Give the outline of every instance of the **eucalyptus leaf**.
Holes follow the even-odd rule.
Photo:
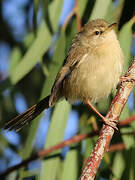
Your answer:
[[[83,15],[85,10],[88,0],[80,0],[78,1],[79,7],[79,13],[82,18]]]
[[[124,169],[126,165],[124,161],[122,152],[116,152],[113,163],[112,167],[112,171],[114,176],[114,178],[121,179]]]
[[[78,178],[79,167],[78,164],[78,150],[76,149],[72,149],[74,150],[71,150],[67,153],[66,158],[64,161],[63,170],[61,180],[70,180],[68,179],[73,180],[77,180]]]
[[[125,128],[121,128],[121,133],[123,133],[122,138],[124,143],[126,147],[126,149],[131,149],[129,148],[135,147],[135,143],[134,138],[132,135],[128,135],[128,133],[133,132],[133,128],[129,127],[123,127]],[[124,133],[127,133],[127,135],[125,134],[124,136]]]
[[[51,42],[51,35],[45,23],[46,22],[42,22],[42,23],[37,34],[37,37],[32,45],[26,53],[20,62],[14,69],[14,70],[11,74],[10,78],[12,83],[15,84],[19,81],[28,73],[29,73],[36,64],[40,59],[48,48]]]
[[[124,69],[126,72],[130,64],[131,60],[131,51],[132,35],[132,26],[134,22],[134,18],[132,19],[125,24],[124,24],[119,33],[119,36],[118,36],[120,43],[120,45],[123,51],[125,59],[125,64]]]
[[[39,4],[40,1],[38,0],[34,0],[34,5],[33,12],[34,10],[33,15],[33,20],[34,30],[36,33],[37,27],[37,17]]]
[[[20,48],[16,47],[12,50],[10,62],[9,74],[13,73],[14,70],[18,63],[19,63],[22,56],[22,54]]]
[[[49,72],[52,72],[47,78],[44,84],[41,94],[41,99],[42,99],[47,96],[50,92],[55,78],[57,73],[63,62],[65,54],[64,52],[65,48],[65,36],[63,31],[59,39],[56,44],[56,50],[55,50],[53,58],[50,65]],[[32,150],[34,142],[34,140],[38,126],[39,123],[41,118],[43,115],[43,113],[42,113],[33,121],[29,130],[29,133],[26,141],[24,150],[21,154],[22,158],[27,158],[30,154]],[[61,49],[61,51],[58,50]]]
[[[45,148],[48,148],[56,144],[60,143],[63,139],[66,126],[68,117],[69,116],[70,108],[71,107],[68,102],[64,101],[62,101],[56,105],[54,109],[54,111],[52,115],[50,126],[48,134],[46,143]],[[58,175],[59,168],[61,167],[61,162],[60,157],[55,157],[57,158],[50,159],[46,161],[42,162],[41,175],[40,179],[42,180],[46,179],[47,180],[53,180],[57,179]],[[55,154],[59,153],[62,151],[55,151],[54,155]]]
[[[109,6],[110,5],[112,1],[110,0],[105,1],[107,0],[96,0],[94,7],[92,11],[92,13],[90,17],[90,20],[100,18],[105,18],[105,16],[108,10]]]

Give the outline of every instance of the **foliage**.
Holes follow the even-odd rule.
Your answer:
[[[77,24],[80,23],[78,18],[80,15],[82,25],[86,23],[89,20],[95,18],[103,18],[111,23],[115,21],[119,22],[119,27],[117,31],[118,37],[126,59],[125,69],[126,71],[131,62],[132,57],[135,52],[130,50],[134,48],[132,27],[135,20],[133,13],[132,3],[128,3],[123,0],[108,1],[102,0],[91,1],[87,0],[78,0],[75,6],[79,6],[75,15],[71,17],[66,26],[59,24],[60,17],[63,5],[63,0],[53,0],[49,1],[45,0],[40,1],[36,0],[32,1],[28,0],[28,4],[23,9],[27,16],[29,7],[33,5],[33,26],[31,27],[27,24],[27,20],[26,18],[27,32],[23,40],[17,41],[8,22],[4,18],[1,12],[0,17],[0,22],[2,27],[0,31],[0,38],[1,42],[5,42],[9,45],[11,50],[9,60],[9,68],[6,77],[1,73],[0,76],[0,93],[1,101],[0,116],[1,124],[10,119],[17,114],[17,106],[14,99],[20,94],[28,106],[30,106],[49,94],[57,73],[62,65],[72,39],[77,31]],[[18,134],[20,141],[16,146],[5,136],[6,132],[1,131],[0,136],[1,147],[0,152],[0,164],[5,163],[6,168],[11,165],[11,157],[8,157],[6,153],[7,149],[9,149],[22,159],[29,157],[33,153],[39,150],[38,143],[34,144],[37,138],[41,140],[44,148],[47,148],[59,143],[64,139],[64,135],[67,123],[71,117],[73,112],[69,103],[64,100],[56,104],[54,108],[42,114],[38,117],[27,127]],[[53,152],[49,158],[40,161],[40,167],[36,166],[36,170],[30,169],[32,167],[22,168],[9,175],[7,179],[23,179],[27,177],[31,179],[34,177],[39,180],[63,180],[67,179],[74,180],[79,178],[83,164],[94,146],[97,136],[76,144],[67,151],[63,150]],[[108,179],[130,180],[135,179],[134,155],[135,147],[135,142],[133,134],[129,135],[124,135],[121,133],[127,133],[135,131],[135,124],[134,122],[126,127],[120,128],[120,132],[113,139],[112,144],[124,143],[126,148],[124,150],[108,153],[105,157],[98,173],[96,179],[100,179],[102,177]],[[95,114],[84,105],[80,104],[78,105],[73,105],[72,108],[78,115],[79,122],[78,125],[78,133],[87,133],[94,130],[102,125],[99,120],[96,124],[96,119],[100,119]],[[132,97],[125,107],[121,117],[121,121],[133,115],[134,111],[134,91]],[[105,115],[112,100],[112,95],[109,98],[96,105],[100,112]],[[40,136],[40,129],[45,132],[44,127],[47,126],[47,119],[49,115],[50,121],[47,138],[43,137],[42,139]],[[39,26],[38,17],[38,12],[42,10],[42,18]],[[125,13],[127,6],[130,11],[130,14]],[[42,122],[43,127],[38,128]],[[4,0],[0,2],[2,6]],[[5,28],[4,32],[1,30]],[[131,102],[133,107],[131,108]]]

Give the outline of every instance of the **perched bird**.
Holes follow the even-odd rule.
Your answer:
[[[108,96],[111,92],[117,86],[120,77],[123,71],[124,61],[124,57],[118,40],[114,30],[117,24],[116,23],[108,24],[105,20],[101,19],[97,19],[91,21],[84,25],[84,26],[80,32],[76,34],[71,46],[69,50],[63,66],[57,75],[56,79],[52,88],[50,96],[48,96],[24,112],[7,123],[4,128],[6,129],[13,130],[11,129],[19,130],[28,123],[41,113],[46,108],[54,106],[57,101],[63,97],[72,102],[80,100],[84,103],[89,105],[103,120],[107,124],[115,128],[116,128],[116,122],[108,120],[104,117],[95,109],[91,103],[95,103],[99,101],[103,98]]]

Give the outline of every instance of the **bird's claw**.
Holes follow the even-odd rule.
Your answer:
[[[118,131],[117,124],[118,124],[118,120],[112,119],[108,120],[110,119],[104,118],[103,121],[105,124],[113,128],[113,129]]]

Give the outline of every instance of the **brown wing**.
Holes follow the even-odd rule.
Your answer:
[[[53,86],[52,88],[51,95],[49,101],[49,106],[52,107],[58,99],[59,100],[62,96],[61,90],[63,85],[63,80],[71,73],[73,69],[77,67],[81,62],[83,62],[88,52],[87,48],[81,48],[83,47],[76,45],[78,44],[72,44],[72,45],[68,53],[68,56],[67,57],[64,65],[61,69],[57,76]]]
[[[68,66],[63,66],[59,73],[58,74],[55,81],[53,86],[52,88],[51,95],[49,101],[49,106],[52,107],[55,103],[56,101],[62,97],[61,93],[62,83],[64,79],[71,71],[70,72],[70,67]]]

